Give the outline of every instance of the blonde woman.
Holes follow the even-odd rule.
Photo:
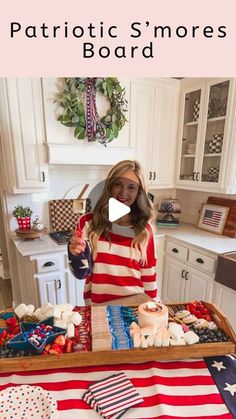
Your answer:
[[[157,297],[156,277],[155,268],[156,263],[155,246],[152,227],[150,223],[153,217],[153,208],[146,191],[143,174],[140,164],[136,161],[126,160],[120,162],[113,167],[109,173],[102,193],[92,213],[88,213],[80,217],[77,230],[81,231],[81,235],[76,231],[72,231],[68,254],[72,271],[77,278],[86,280],[84,292],[85,304],[98,304],[124,297],[144,293],[153,298]],[[130,213],[111,223],[108,218],[108,199],[112,197],[131,208]]]

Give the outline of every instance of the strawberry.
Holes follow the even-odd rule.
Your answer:
[[[66,340],[64,336],[65,335],[60,335],[55,338],[53,343],[58,345],[60,346],[64,346],[66,342]]]
[[[18,324],[18,323],[15,317],[11,317],[7,319],[6,322],[7,326],[12,327],[12,326],[16,327]]]
[[[49,354],[54,355],[60,355],[60,351],[59,353],[58,351],[54,349],[50,349],[49,352]]]
[[[44,349],[44,352],[45,350],[47,354],[51,348],[51,344],[47,344]]]
[[[195,316],[198,318],[201,318],[202,316],[202,314],[200,310],[196,310],[195,312]]]
[[[62,353],[62,349],[61,346],[56,343],[54,343],[51,345],[51,349],[50,350],[49,353],[51,353],[50,351],[53,350],[55,350],[58,354]]]
[[[189,308],[189,310],[192,314],[192,310],[196,310],[196,303],[192,302],[188,304]]]
[[[65,345],[64,352],[68,353],[72,352],[72,340],[68,339],[66,339],[66,343]]]

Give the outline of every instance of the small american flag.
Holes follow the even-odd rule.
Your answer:
[[[204,214],[202,223],[206,225],[212,226],[214,227],[218,227],[222,216],[222,213],[219,211],[212,210],[210,209],[206,209]]]

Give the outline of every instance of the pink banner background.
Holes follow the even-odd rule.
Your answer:
[[[113,2],[105,0],[85,2],[74,0],[61,1],[49,0],[32,1],[26,0],[16,1],[8,0],[1,11],[0,22],[0,35],[1,55],[0,76],[70,76],[77,75],[84,76],[105,75],[161,77],[159,76],[236,76],[235,46],[236,42],[236,27],[235,23],[236,9],[235,0],[197,0],[181,0],[177,1],[163,0],[148,0],[141,2],[123,1]],[[39,29],[38,38],[25,38],[23,30],[10,39],[10,25],[12,21],[20,22],[23,28],[30,25],[40,27],[44,21],[47,26],[58,25],[64,26],[64,22],[68,22],[68,26],[86,26],[90,23],[100,26],[100,22],[104,22],[104,27],[117,24],[119,38],[90,38],[86,35],[82,38],[64,38],[62,32],[58,33],[58,38],[43,38]],[[83,58],[82,51],[82,42],[94,42],[96,51],[98,46],[105,45],[112,48],[117,45],[126,45],[127,51],[127,58],[117,59],[112,56],[107,59],[96,57],[89,59]],[[212,26],[217,34],[216,27],[226,26],[227,36],[219,39],[216,34],[211,38],[205,38],[200,29],[195,39],[188,36],[184,38],[176,38],[175,33],[175,28],[183,25],[188,29],[195,25],[203,26]],[[130,45],[138,45],[142,47],[146,45],[153,41],[154,59],[143,58],[139,52],[134,60],[129,57]],[[157,39],[152,38],[150,26],[167,25],[173,29],[173,38]],[[142,38],[130,38],[130,24],[136,21],[142,22],[144,30]],[[144,25],[146,21],[150,22],[149,28]]]

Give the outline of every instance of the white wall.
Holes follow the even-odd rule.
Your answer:
[[[222,194],[211,193],[195,191],[176,189],[176,197],[180,200],[182,208],[182,212],[180,216],[181,221],[196,225],[197,224],[201,208],[203,203],[206,203],[209,196],[219,197],[231,199],[236,199],[236,195]]]

